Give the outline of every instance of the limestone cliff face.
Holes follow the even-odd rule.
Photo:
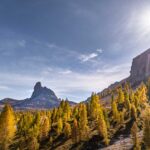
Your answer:
[[[123,85],[127,82],[129,82],[133,88],[137,86],[143,81],[147,80],[148,77],[150,77],[150,49],[147,50],[133,59],[132,65],[130,73],[130,76],[124,79],[119,82],[117,82],[111,85],[107,88],[102,91],[97,94],[106,93],[106,91],[111,90],[118,86],[119,85]]]
[[[150,49],[148,49],[148,50],[138,56],[133,59],[132,65],[130,73],[131,73],[130,75],[130,79],[132,83],[136,82],[140,82],[140,81],[144,80],[150,76]]]

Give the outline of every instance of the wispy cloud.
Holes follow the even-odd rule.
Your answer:
[[[99,56],[99,54],[103,53],[103,50],[99,48],[95,50],[95,52],[88,54],[81,54],[79,57],[79,58],[81,61],[82,62],[86,62],[92,60],[97,57]]]
[[[99,48],[95,50],[99,53],[103,53],[103,49]]]
[[[82,54],[79,58],[82,62],[86,62],[98,56],[98,54],[96,53],[92,53],[90,54],[86,54],[88,55]]]
[[[66,74],[71,74],[73,72],[70,70],[65,70],[58,72],[61,74],[68,75]]]

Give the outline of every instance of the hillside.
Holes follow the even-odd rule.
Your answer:
[[[114,90],[118,88],[120,86],[125,86],[126,83],[130,83],[132,89],[136,89],[141,83],[142,82],[146,82],[150,76],[150,49],[147,49],[147,50],[137,56],[132,60],[132,64],[130,72],[130,76],[126,78],[116,82],[103,90],[102,91],[97,93],[101,98],[102,103],[107,106],[110,106],[110,102],[112,93],[114,93],[114,97],[115,95],[115,94]],[[88,101],[90,100],[90,96],[87,100]]]
[[[97,149],[107,150],[115,148],[118,149],[122,149],[124,146],[124,149],[129,150],[136,147],[140,147],[144,150],[147,150],[150,146],[148,143],[150,142],[149,125],[150,121],[150,102],[148,96],[150,93],[150,81],[148,81],[146,87],[143,83],[134,90],[128,86],[124,87],[120,87],[116,90],[117,95],[115,99],[112,95],[111,106],[108,108],[102,105],[99,97],[97,94],[93,94],[90,101],[86,104],[82,103],[72,106],[66,101],[61,101],[60,105],[56,108],[48,110],[45,110],[16,111],[14,116],[12,109],[9,105],[5,106],[0,116],[0,135],[3,143],[4,137],[11,133],[11,137],[16,134],[13,144],[8,142],[9,150],[21,149],[23,150],[27,149],[28,150],[77,150],[99,150]],[[16,133],[11,129],[17,124],[17,131]],[[8,129],[6,133],[2,134],[4,128]],[[16,117],[15,121],[9,121],[14,117]],[[6,116],[8,120],[4,120]],[[11,128],[6,128],[10,126],[11,124]]]

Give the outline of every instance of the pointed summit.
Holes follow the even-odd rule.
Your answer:
[[[42,87],[41,82],[37,82],[34,87],[34,90],[32,95],[30,99],[32,100],[36,100],[51,101],[59,101],[57,97],[54,92],[50,89],[46,87]]]
[[[42,87],[41,82],[37,82],[34,87],[34,90],[32,94],[31,99],[39,95],[41,90],[42,90]]]
[[[42,87],[41,82],[37,82],[34,87],[34,90],[38,89]]]

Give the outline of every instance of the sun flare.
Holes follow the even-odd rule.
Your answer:
[[[149,32],[150,32],[150,10],[144,10],[138,18],[139,18],[138,21],[140,28],[142,28],[144,31]]]

